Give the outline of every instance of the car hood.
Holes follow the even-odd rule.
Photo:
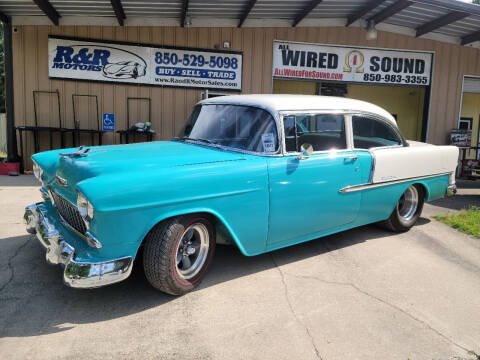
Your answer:
[[[75,187],[77,183],[85,179],[105,174],[124,173],[133,174],[157,170],[161,168],[220,162],[245,160],[249,155],[196,144],[188,142],[174,141],[162,141],[135,144],[103,146],[84,148],[89,150],[85,156],[77,157],[67,155],[75,152],[78,148],[36,154],[32,157],[44,170],[44,178],[47,183],[68,198],[76,198],[76,192]],[[49,167],[53,160],[53,155],[58,164],[54,167]],[[55,177],[60,177],[60,183],[65,180],[66,184],[61,185]]]

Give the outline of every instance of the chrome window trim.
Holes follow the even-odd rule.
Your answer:
[[[366,151],[370,153],[372,161],[369,177],[368,184],[373,184],[373,180],[376,167],[376,156],[374,150],[380,150],[398,148],[408,147],[409,146],[405,139],[398,128],[393,126],[389,121],[380,116],[374,114],[370,114],[366,112],[357,112],[350,114],[352,146],[353,151]],[[370,149],[355,148],[354,144],[353,133],[353,116],[359,116],[363,116],[370,117],[375,120],[378,120],[390,127],[395,133],[401,139],[402,143],[400,146],[399,144],[384,146],[376,147],[368,148]]]
[[[278,112],[280,123],[280,131],[282,135],[282,140],[283,156],[294,155],[298,155],[300,152],[287,152],[286,150],[283,120],[285,116],[302,114],[303,115],[331,114],[334,115],[344,115],[345,119],[345,127],[347,142],[347,148],[334,151],[347,150],[355,151],[362,150],[366,151],[383,148],[404,147],[409,146],[405,139],[397,127],[392,125],[391,121],[377,114],[365,111],[342,109],[322,109],[316,110],[310,109],[308,110],[296,110],[292,111],[284,110]],[[390,127],[401,140],[403,144],[399,145],[395,145],[379,147],[368,149],[355,148],[353,140],[353,116],[363,116],[378,120]],[[318,151],[311,153],[314,154],[328,153],[333,150],[329,150],[325,151]],[[351,144],[349,144],[349,137],[351,140]]]
[[[350,114],[346,114],[344,115],[345,121],[346,141],[347,147],[348,149],[353,150],[354,146],[353,137],[352,115]]]
[[[447,175],[450,175],[450,172],[443,172],[445,173],[440,173],[429,175],[420,176],[394,180],[376,183],[367,183],[351,186],[347,186],[339,190],[340,193],[346,193],[359,191],[382,187],[394,184],[403,183],[411,181],[426,179],[436,177]]]
[[[348,113],[341,110],[307,110],[305,111],[280,111],[279,116],[281,125],[282,141],[282,146],[283,156],[299,156],[301,152],[288,152],[286,149],[285,135],[284,128],[284,117],[289,116],[304,115],[308,116],[312,116],[321,114],[338,115],[344,115],[344,121],[346,137],[347,148],[316,151],[312,151],[312,155],[319,154],[329,154],[333,152],[351,151],[352,149],[349,145],[349,130],[351,127],[347,125],[349,121]]]
[[[253,103],[237,104],[228,101],[222,102],[217,100],[214,104],[207,101],[198,103],[198,105],[219,105],[248,106],[255,107],[264,110],[274,118],[279,146],[275,153],[256,152],[240,149],[218,144],[208,144],[199,141],[189,140],[188,142],[192,144],[228,151],[250,155],[265,157],[298,156],[301,152],[287,152],[286,149],[283,117],[291,115],[312,115],[323,114],[342,115],[344,116],[347,146],[346,148],[342,149],[319,151],[315,151],[311,154],[325,154],[334,151],[348,151],[365,150],[367,151],[377,149],[399,147],[405,147],[409,146],[399,129],[391,124],[391,121],[377,114],[371,112],[345,109],[320,109],[316,110],[312,109],[300,110],[283,110],[276,112],[271,111],[268,107]],[[395,145],[365,149],[355,148],[353,140],[353,116],[363,116],[372,118],[383,122],[393,130],[402,141],[402,145]],[[174,141],[183,141],[180,139],[171,139]]]
[[[316,155],[320,155],[324,154],[333,157],[332,155],[336,153],[345,153],[350,152],[353,150],[351,149],[330,149],[332,150],[318,151],[312,152],[312,155],[310,156]],[[283,157],[297,157],[301,155],[301,153],[299,152],[289,152],[285,154],[284,153]],[[339,156],[343,156],[343,154],[341,155],[336,155]]]
[[[202,146],[207,147],[212,149],[216,149],[225,151],[229,151],[238,153],[251,155],[265,157],[275,157],[282,156],[281,147],[274,153],[256,152],[235,148],[223,145],[217,144],[209,144],[201,141],[189,140],[176,139],[172,139],[172,141],[182,142]],[[280,145],[280,140],[279,143]]]
[[[351,118],[352,126],[352,142],[353,140],[353,116],[360,116],[370,118],[374,120],[378,120],[386,125],[391,128],[394,132],[400,139],[402,144],[400,146],[399,144],[382,146],[378,147],[374,147],[369,149],[365,149],[355,148],[353,142],[352,144],[353,148],[359,150],[370,150],[387,148],[400,147],[407,147],[409,146],[405,139],[403,135],[400,131],[398,127],[392,125],[390,121],[379,115],[360,111],[362,112],[354,112],[350,114]]]
[[[209,144],[200,141],[188,140],[192,144],[204,146],[211,148],[215,148],[220,149],[226,151],[231,151],[239,153],[264,157],[275,157],[282,156],[283,154],[281,145],[282,141],[279,130],[281,129],[279,116],[276,112],[272,112],[269,108],[258,104],[253,103],[237,104],[227,101],[223,102],[218,100],[213,103],[209,103],[207,99],[195,104],[200,106],[207,105],[229,105],[234,106],[255,107],[265,111],[273,117],[275,124],[278,142],[277,150],[273,153],[257,152],[240,149],[223,145],[217,144]],[[171,139],[174,141],[185,141],[180,139]]]

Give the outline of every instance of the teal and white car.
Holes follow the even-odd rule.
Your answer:
[[[196,105],[179,138],[159,142],[79,148],[38,153],[33,156],[35,175],[42,183],[43,202],[27,206],[25,216],[28,232],[35,233],[47,250],[46,256],[48,263],[64,265],[64,282],[70,287],[89,288],[111,284],[128,278],[137,257],[141,254],[147,279],[156,288],[171,294],[180,295],[192,290],[204,276],[213,257],[216,244],[233,244],[247,257],[264,253],[370,223],[378,223],[393,231],[405,231],[414,225],[421,213],[424,202],[433,200],[455,191],[455,172],[458,156],[458,148],[405,141],[390,113],[375,105],[350,99],[318,96],[264,95],[239,95],[219,97],[202,101]]]

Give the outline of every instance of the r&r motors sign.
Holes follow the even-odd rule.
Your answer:
[[[148,85],[241,91],[242,87],[242,61],[243,57],[241,52],[188,48],[180,48],[109,41],[69,38],[67,37],[49,36],[48,45],[49,58],[48,62],[50,78],[57,78],[135,84],[148,84]]]
[[[432,53],[422,52],[387,50],[368,48],[357,48],[283,41],[275,40],[273,46],[273,78],[289,78],[351,82],[414,85],[426,86],[431,84]]]

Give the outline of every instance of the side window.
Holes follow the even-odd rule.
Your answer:
[[[352,116],[353,139],[355,148],[364,149],[368,149],[376,147],[400,145],[402,144],[402,140],[393,129],[393,128],[379,120],[360,116]]]
[[[286,149],[287,152],[298,152],[302,144],[308,143],[312,146],[314,151],[325,151],[333,149],[346,149],[345,121],[343,115],[323,114],[311,115],[302,114],[300,115],[284,116],[284,125]]]

